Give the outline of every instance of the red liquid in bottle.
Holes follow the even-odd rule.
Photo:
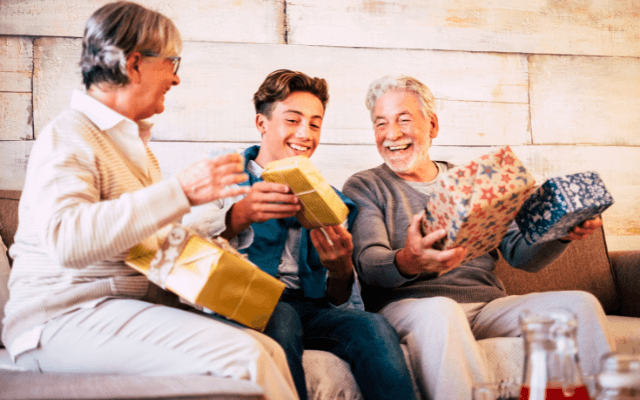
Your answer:
[[[581,386],[573,389],[573,395],[566,396],[562,388],[554,387],[547,387],[545,393],[545,400],[561,400],[565,399],[582,400],[590,400],[588,392],[585,386]],[[529,400],[529,393],[530,389],[526,386],[522,386],[519,400]]]

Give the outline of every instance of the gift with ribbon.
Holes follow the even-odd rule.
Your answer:
[[[600,214],[612,205],[614,201],[597,172],[589,171],[549,178],[526,200],[515,219],[527,243],[543,242],[566,237],[572,228]]]
[[[206,240],[187,228],[178,224],[172,224],[131,249],[125,262],[129,266],[146,275],[149,280],[157,285],[178,295],[187,302],[200,306],[256,330],[263,331],[285,287],[283,283],[263,271],[237,251],[223,238]]]
[[[285,184],[289,186],[294,194],[298,196],[302,204],[302,209],[295,215],[303,227],[311,229],[327,226],[338,225],[345,221],[349,212],[347,207],[335,191],[322,176],[317,168],[304,156],[296,156],[270,162],[266,166],[261,176],[265,181]]]
[[[430,200],[426,208],[421,228],[423,236],[440,229],[445,229],[448,235],[433,247],[444,250],[461,246],[468,250],[466,257],[458,265],[462,264],[487,252],[498,247],[518,211],[533,189],[535,182],[533,178],[513,152],[509,146],[504,146],[495,151],[484,155],[464,165],[453,167],[446,172],[439,174],[433,187]]]

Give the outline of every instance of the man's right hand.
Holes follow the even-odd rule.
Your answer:
[[[285,218],[294,216],[301,208],[300,200],[296,195],[292,194],[290,189],[287,185],[270,182],[259,182],[252,185],[246,197],[234,204],[230,211],[227,220],[227,229],[231,228],[232,232],[236,234],[245,229],[253,223],[260,222],[264,222],[271,219]]]
[[[435,231],[423,237],[420,230],[420,226],[423,213],[413,216],[408,230],[404,248],[399,251],[396,255],[395,261],[399,271],[405,275],[415,275],[419,273],[444,273],[451,269],[458,263],[463,260],[467,253],[466,248],[458,247],[442,251],[433,249],[433,245],[439,240],[446,237],[447,233],[444,229]]]

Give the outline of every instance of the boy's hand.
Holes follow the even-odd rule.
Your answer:
[[[271,219],[285,218],[294,216],[301,208],[300,200],[296,195],[292,194],[289,187],[282,184],[262,181],[252,185],[246,197],[234,204],[227,215],[227,231],[231,230],[233,233],[231,237],[245,229],[253,223],[258,222],[264,222]]]
[[[343,226],[339,225],[313,229],[310,233],[311,240],[319,255],[322,263],[325,268],[331,272],[333,276],[346,278],[351,276],[353,272],[353,264],[352,259],[353,247],[352,236]],[[322,231],[326,231],[326,236]]]

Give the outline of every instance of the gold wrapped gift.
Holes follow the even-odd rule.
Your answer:
[[[287,184],[300,199],[303,206],[296,216],[301,224],[308,229],[341,224],[347,217],[349,211],[347,207],[334,190],[321,175],[318,169],[304,156],[297,156],[269,162],[262,174],[262,178],[266,181]]]
[[[283,283],[260,269],[241,255],[222,238],[211,241],[204,239],[188,229],[177,224],[173,224],[131,249],[125,263],[147,276],[149,280],[181,297],[188,302],[204,307],[226,317],[256,330],[263,331],[285,287]]]

